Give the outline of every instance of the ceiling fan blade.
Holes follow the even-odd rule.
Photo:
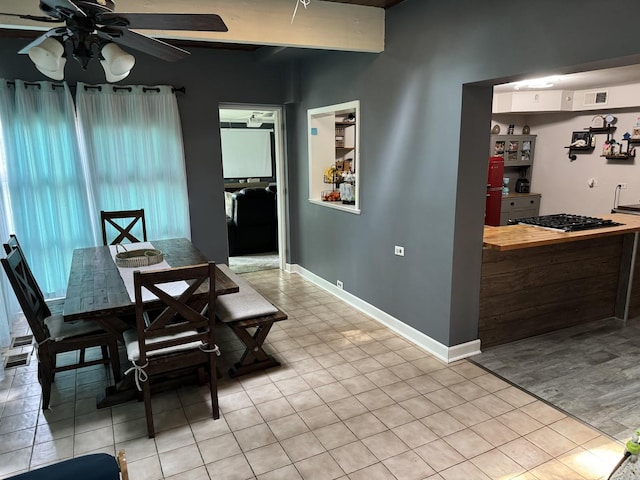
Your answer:
[[[220,16],[215,14],[197,14],[175,13],[113,13],[98,14],[98,22],[106,25],[123,26],[134,29],[167,30],[208,31],[227,32],[228,28]],[[120,19],[125,19],[125,23],[118,23]]]
[[[40,0],[40,8],[44,11],[49,14],[50,11],[57,12],[67,12],[84,17],[86,17],[86,13],[82,10],[74,3],[70,0]]]
[[[188,51],[178,48],[159,40],[125,29],[115,28],[112,27],[107,29],[105,28],[97,30],[98,36],[116,43],[139,51],[167,61],[175,61],[180,60],[190,55]]]
[[[58,28],[54,28],[48,31],[31,42],[26,46],[21,49],[18,53],[21,54],[28,54],[29,50],[34,47],[38,45],[48,38],[54,36],[63,36],[66,31],[66,27],[60,27]]]
[[[28,20],[38,21],[54,23],[59,23],[63,21],[63,20],[46,16],[39,16],[24,14],[19,14],[0,12],[0,16],[10,16]]]

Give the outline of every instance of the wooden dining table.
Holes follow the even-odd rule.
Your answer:
[[[115,263],[109,246],[100,246],[74,249],[63,312],[64,321],[87,319],[103,320],[107,318],[135,315],[135,304],[130,297],[118,268]],[[164,258],[171,267],[179,267],[208,263],[208,258],[203,254],[186,238],[167,239],[150,241],[154,248],[162,252]],[[238,292],[239,288],[222,270],[216,267],[215,287],[217,296]]]
[[[128,291],[119,269],[114,260],[112,251],[109,245],[74,249],[63,311],[63,317],[65,321],[85,320],[90,319],[99,322],[104,329],[121,339],[122,331],[133,326],[130,322],[135,321],[135,304]],[[201,252],[186,238],[167,239],[150,241],[154,248],[161,251],[164,259],[171,267],[178,267],[203,264],[208,262],[208,258]],[[98,398],[98,408],[109,406],[133,399],[137,394],[130,382],[130,378],[125,378],[119,385],[108,387],[104,397]],[[216,267],[215,286],[216,296],[239,292],[239,286],[234,282],[220,269]],[[149,301],[151,308],[154,301]]]

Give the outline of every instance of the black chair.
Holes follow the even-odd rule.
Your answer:
[[[215,304],[215,262],[207,264],[144,272],[134,271],[134,285],[136,302],[136,328],[123,332],[128,358],[134,366],[127,372],[135,375],[135,384],[143,393],[149,438],[155,437],[151,399],[151,381],[171,373],[183,379],[189,372],[200,370],[199,378],[203,378],[202,371],[208,370],[213,419],[219,418],[217,391],[216,356],[219,352],[215,342],[215,308],[208,307]],[[189,286],[176,298],[162,289],[162,284],[185,281]],[[144,302],[142,294],[143,289],[158,297],[158,301]],[[200,292],[206,288],[206,295]]]
[[[101,211],[101,220],[103,239],[103,245],[113,245],[121,243],[125,240],[134,243],[147,240],[146,224],[145,220],[144,209],[136,210],[108,211]],[[140,240],[130,232],[138,225],[139,221],[141,226],[137,227],[142,229],[142,240]],[[117,220],[126,220],[129,222],[125,224],[119,223]],[[108,233],[115,235],[109,242],[108,238]]]
[[[117,457],[104,453],[89,454],[69,459],[7,478],[7,480],[62,480],[79,479],[104,480],[129,480],[128,467],[124,450],[119,450]]]
[[[234,256],[256,253],[272,252],[277,250],[277,221],[276,196],[274,192],[263,188],[256,188],[248,187],[234,193],[231,197],[233,217],[227,219],[229,255]]]
[[[35,279],[31,270],[29,266],[23,251],[15,234],[11,234],[7,243],[3,245],[6,254],[10,253],[11,251],[15,249],[19,250],[22,257],[25,261],[25,265],[29,270],[29,274]],[[52,313],[57,314],[62,314],[64,305],[64,299],[57,299],[53,300],[44,300]],[[40,297],[45,298],[39,286],[34,279],[34,283],[37,288],[37,292]]]
[[[20,248],[11,249],[7,243],[4,250],[9,250],[7,257],[0,260],[32,332],[37,343],[38,371],[38,378],[42,388],[43,399],[42,408],[47,409],[49,405],[52,385],[54,381],[55,373],[100,364],[111,364],[115,382],[121,380],[120,367],[116,337],[103,330],[98,323],[92,320],[82,320],[74,322],[64,322],[62,315],[53,315],[45,301]],[[61,366],[57,365],[57,354],[78,351],[79,359],[77,363]],[[84,358],[86,349],[100,346],[102,351],[102,358],[88,361]]]

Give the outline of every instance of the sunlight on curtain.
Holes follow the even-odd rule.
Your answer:
[[[0,273],[0,349],[9,346],[11,338],[10,335],[13,322],[19,309],[17,301],[6,276],[4,273]],[[0,199],[0,239],[8,239],[8,235],[12,228],[9,216],[6,213],[6,206],[9,198],[5,162],[0,161],[0,192],[2,192]],[[0,112],[5,110],[5,106],[10,100],[13,94],[9,89],[6,81],[0,80]],[[2,123],[2,114],[0,113],[0,160],[4,155],[4,148]],[[4,376],[4,362],[1,354],[0,357],[0,381]]]
[[[124,210],[144,208],[149,239],[180,237],[190,238],[190,226],[184,155],[180,120],[176,98],[170,86],[148,87],[138,86],[114,87],[110,85],[91,86],[79,82],[76,95],[76,106],[92,196],[95,203],[96,220],[99,224],[99,210]],[[96,238],[96,243],[101,243],[101,238]]]
[[[46,297],[64,296],[72,254],[75,248],[93,245],[93,237],[84,177],[77,136],[73,100],[67,84],[54,86],[51,82],[26,83],[16,79],[13,98],[8,97],[0,110],[4,131],[7,177],[10,200],[8,215],[13,219],[15,232],[23,248],[27,259],[42,290]]]

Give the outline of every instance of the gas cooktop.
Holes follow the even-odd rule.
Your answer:
[[[543,216],[520,218],[509,221],[512,224],[523,224],[560,231],[568,232],[624,225],[608,219],[578,215],[566,214],[555,214]]]

